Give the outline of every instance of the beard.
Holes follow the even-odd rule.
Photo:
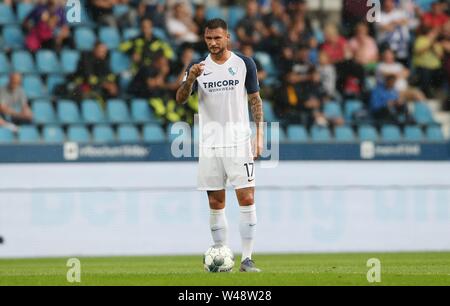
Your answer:
[[[223,54],[226,50],[226,48],[220,48],[216,47],[218,48],[209,48],[210,53],[215,55],[219,55]]]

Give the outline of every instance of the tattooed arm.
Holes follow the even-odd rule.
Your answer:
[[[254,119],[256,126],[256,134],[254,156],[255,159],[258,159],[261,155],[263,151],[264,131],[264,127],[263,122],[264,124],[263,104],[259,92],[249,95],[248,97],[251,110],[253,119]]]
[[[184,81],[178,90],[177,89],[176,98],[176,102],[179,104],[184,104],[188,99],[192,92],[194,84],[195,83],[197,78],[201,75],[204,69],[204,65],[202,62],[201,64],[197,64],[193,65],[189,71],[188,75],[185,82]]]

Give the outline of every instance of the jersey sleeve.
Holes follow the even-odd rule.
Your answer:
[[[186,82],[187,80],[187,78],[189,74],[189,72],[191,68],[194,64],[197,64],[194,62],[192,62],[188,67],[185,72],[184,79],[183,77],[183,82]],[[192,94],[194,94],[198,89],[198,84],[197,80],[196,80],[193,85]]]
[[[259,91],[261,89],[260,88],[257,75],[257,68],[255,62],[252,58],[247,57],[243,57],[243,59],[245,63],[247,71],[246,77],[245,84],[247,91],[248,94],[253,94]]]

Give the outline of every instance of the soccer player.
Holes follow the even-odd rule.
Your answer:
[[[260,97],[256,65],[252,59],[228,50],[230,39],[226,22],[221,19],[214,19],[207,22],[204,37],[209,53],[207,57],[189,65],[183,83],[178,90],[176,99],[179,104],[184,103],[194,91],[198,91],[199,98],[200,152],[198,175],[198,190],[207,191],[210,208],[210,230],[215,244],[227,245],[227,231],[228,225],[225,214],[225,191],[227,178],[235,189],[240,208],[240,221],[239,226],[242,243],[242,256],[240,272],[260,272],[252,259],[252,255],[257,219],[254,199],[255,187],[254,161],[261,155],[263,148],[263,114],[262,101]],[[252,147],[248,105],[250,104],[252,116],[256,124],[256,136]]]

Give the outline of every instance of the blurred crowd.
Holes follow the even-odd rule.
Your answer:
[[[274,110],[284,124],[300,123],[306,125],[340,126],[347,122],[340,116],[327,116],[322,109],[331,101],[343,104],[349,100],[362,100],[366,107],[354,115],[363,120],[374,120],[381,123],[413,124],[414,120],[409,114],[409,104],[430,99],[440,99],[443,108],[450,109],[448,94],[450,82],[450,35],[449,6],[446,0],[382,0],[381,12],[374,23],[367,22],[368,7],[366,1],[342,0],[343,8],[340,22],[329,22],[325,15],[311,12],[305,0],[250,0],[246,1],[219,1],[223,8],[242,3],[246,11],[231,27],[233,42],[231,48],[255,59],[257,65],[264,98],[271,101]],[[118,49],[129,57],[132,63],[128,73],[129,80],[124,90],[120,80],[125,76],[112,73],[109,58],[110,51],[104,43],[97,42],[93,50],[82,54],[77,70],[63,87],[57,89],[57,94],[79,100],[86,98],[106,99],[127,95],[149,99],[156,114],[167,121],[185,119],[196,111],[195,100],[186,107],[177,107],[173,101],[174,95],[190,62],[207,52],[202,39],[204,26],[207,20],[208,1],[108,0],[84,0],[84,6],[92,21],[98,26],[107,26],[121,29],[140,28],[135,37],[121,42]],[[65,0],[23,0],[37,4],[21,24],[26,34],[25,46],[31,53],[41,49],[60,50],[64,48],[76,48],[73,38],[73,29],[67,22],[65,16]],[[5,104],[27,105],[22,94],[14,93],[21,88],[13,85],[21,75],[11,77],[10,85],[0,92],[1,105],[0,112],[7,115],[12,113]],[[32,119],[28,106],[17,113],[24,113],[21,119]],[[117,5],[129,5],[122,15],[114,11]],[[14,7],[19,1],[2,1]]]

